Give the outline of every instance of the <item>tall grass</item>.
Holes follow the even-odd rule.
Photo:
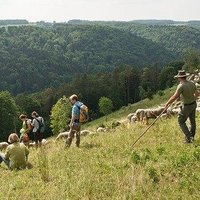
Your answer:
[[[39,151],[37,155],[38,159],[38,169],[41,176],[41,178],[44,182],[48,182],[50,181],[49,168],[48,157],[45,149],[42,147],[43,148],[39,148]]]
[[[179,199],[188,200],[199,199],[200,193],[200,172],[199,168],[200,162],[200,146],[199,129],[198,127],[196,141],[190,145],[183,144],[183,135],[178,127],[176,118],[159,120],[137,144],[134,148],[130,148],[133,142],[146,127],[138,124],[134,124],[126,127],[120,127],[113,132],[104,133],[91,135],[81,139],[81,148],[76,148],[74,143],[69,149],[64,149],[64,141],[52,142],[42,150],[31,149],[29,161],[33,164],[33,168],[28,170],[18,171],[10,171],[0,166],[0,199],[19,200],[47,199],[50,200],[90,200],[102,199],[115,200],[139,200],[147,199],[151,200],[158,199],[164,200]],[[200,118],[198,115],[196,124],[200,124]]]

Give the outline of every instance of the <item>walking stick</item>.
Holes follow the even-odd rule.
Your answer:
[[[158,117],[154,120],[152,124],[148,127],[147,128],[135,141],[131,146],[132,149],[135,145],[147,132],[156,122],[156,120],[157,122],[159,118],[160,120],[160,118],[164,112],[168,109],[169,105],[168,107],[166,107]]]

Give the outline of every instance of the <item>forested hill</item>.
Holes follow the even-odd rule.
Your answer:
[[[120,24],[124,26],[131,25],[137,25],[142,26],[140,25],[153,26],[183,26],[194,27],[200,29],[200,22],[199,20],[187,21],[182,21],[164,20],[142,20],[124,21],[90,21],[86,20],[72,19],[74,20],[69,20],[68,23],[71,24],[81,25],[90,24],[101,24],[116,25],[120,25]],[[40,24],[45,24],[45,22],[37,22]],[[48,24],[47,22],[46,24]]]
[[[15,94],[28,91],[29,92],[41,90],[46,87],[57,86],[72,79],[77,74],[85,74],[109,71],[117,66],[128,65],[139,67],[154,65],[161,66],[176,58],[177,55],[167,50],[161,45],[155,43],[149,40],[135,35],[129,32],[106,26],[94,25],[55,25],[50,28],[46,28],[34,26],[21,26],[0,28],[0,90],[8,90]]]
[[[200,30],[197,29],[192,27],[186,26],[140,26],[142,27],[136,29],[131,27],[130,31],[135,34],[143,38],[149,39],[158,44],[162,44],[167,49],[181,54],[185,53],[188,49],[192,49],[191,48],[200,50]]]
[[[151,25],[161,25],[159,26],[166,25],[186,25],[191,26],[195,25],[200,26],[200,21],[198,20],[186,21],[182,21],[166,20],[149,19],[141,20],[124,21],[93,21],[85,20],[75,19],[71,19],[73,20],[69,20],[68,23],[73,24],[80,24],[97,23],[129,23]]]
[[[68,23],[77,25],[88,24],[96,24],[108,26],[129,32],[133,33],[133,34],[143,38],[148,39],[164,47],[169,50],[182,56],[188,49],[195,49],[200,50],[200,21],[179,22],[168,20],[137,20],[129,22],[116,22],[90,21],[72,20]]]
[[[0,20],[0,26],[13,25],[26,25],[30,23],[26,20],[14,19],[12,20]]]

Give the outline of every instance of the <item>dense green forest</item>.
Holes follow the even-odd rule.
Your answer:
[[[142,27],[137,29],[131,28],[130,31],[135,34],[144,38],[149,39],[150,39],[155,42],[163,45],[167,49],[177,53],[181,54],[192,48],[200,50],[200,30],[187,26],[153,26],[149,27]]]
[[[141,68],[151,66],[155,66],[162,67],[171,61],[176,60],[181,60],[188,49],[200,49],[200,30],[187,26],[171,26],[145,25],[134,22],[82,22],[72,21],[67,24],[54,24],[46,26],[10,26],[0,28],[0,90],[7,90],[15,95],[24,92],[35,92],[50,87],[57,87],[65,83],[73,80],[76,75],[93,74],[101,72],[108,72],[119,66],[128,65]]]
[[[83,25],[81,24],[95,24],[108,26],[129,32],[133,33],[133,34],[143,38],[148,39],[156,43],[161,45],[172,52],[176,55],[182,56],[188,49],[196,49],[200,50],[200,21],[179,22],[168,20],[137,20],[130,22],[108,22],[98,21],[94,22],[90,21],[72,20],[68,22],[71,24]]]
[[[0,30],[0,78],[1,82],[0,86],[0,90],[8,90],[15,94],[26,92],[38,91],[46,87],[58,86],[62,83],[69,82],[75,74],[90,74],[100,72],[109,71],[117,66],[124,65],[131,65],[141,67],[156,64],[160,66],[174,59],[174,55],[161,46],[154,43],[149,40],[144,39],[127,32],[108,27],[96,26],[76,26],[70,25],[62,26],[58,26],[48,29],[32,26],[25,26],[2,28]]]

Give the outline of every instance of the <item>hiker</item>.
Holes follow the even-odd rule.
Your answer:
[[[38,115],[39,114],[35,111],[33,111],[32,114],[33,119],[32,123],[33,129],[34,138],[36,149],[39,145],[40,148],[42,144],[43,135],[44,131],[44,119]]]
[[[27,118],[27,116],[23,114],[22,113],[19,117],[19,118],[23,123],[22,122],[22,127],[20,131],[21,135],[20,136],[20,142],[22,142],[27,146],[29,146],[30,134],[30,132],[32,128],[31,124],[31,120]]]
[[[0,163],[4,162],[7,166],[8,168],[12,170],[15,169],[24,169],[27,167],[27,163],[29,151],[27,147],[22,143],[19,142],[19,138],[17,134],[15,133],[13,133],[9,135],[8,141],[10,144],[6,149],[5,154],[1,153],[0,156]]]
[[[178,79],[180,83],[177,88],[176,92],[174,94],[168,101],[165,106],[165,108],[168,108],[174,101],[180,97],[182,102],[181,110],[178,116],[178,122],[181,129],[185,135],[185,143],[190,143],[194,140],[196,129],[196,124],[195,117],[196,109],[197,105],[196,100],[198,96],[198,93],[195,84],[191,81],[187,80],[187,77],[190,75],[183,70],[180,70],[176,76],[173,78],[177,78]],[[191,126],[191,128],[189,129],[186,124],[186,120],[189,118]]]
[[[72,105],[72,114],[71,118],[70,125],[69,124],[70,129],[67,140],[66,141],[66,147],[70,147],[71,144],[74,137],[74,134],[76,134],[76,146],[79,147],[80,145],[80,132],[81,128],[80,117],[80,107],[84,104],[79,101],[78,100],[78,96],[74,94],[75,95],[72,95],[69,99]]]

